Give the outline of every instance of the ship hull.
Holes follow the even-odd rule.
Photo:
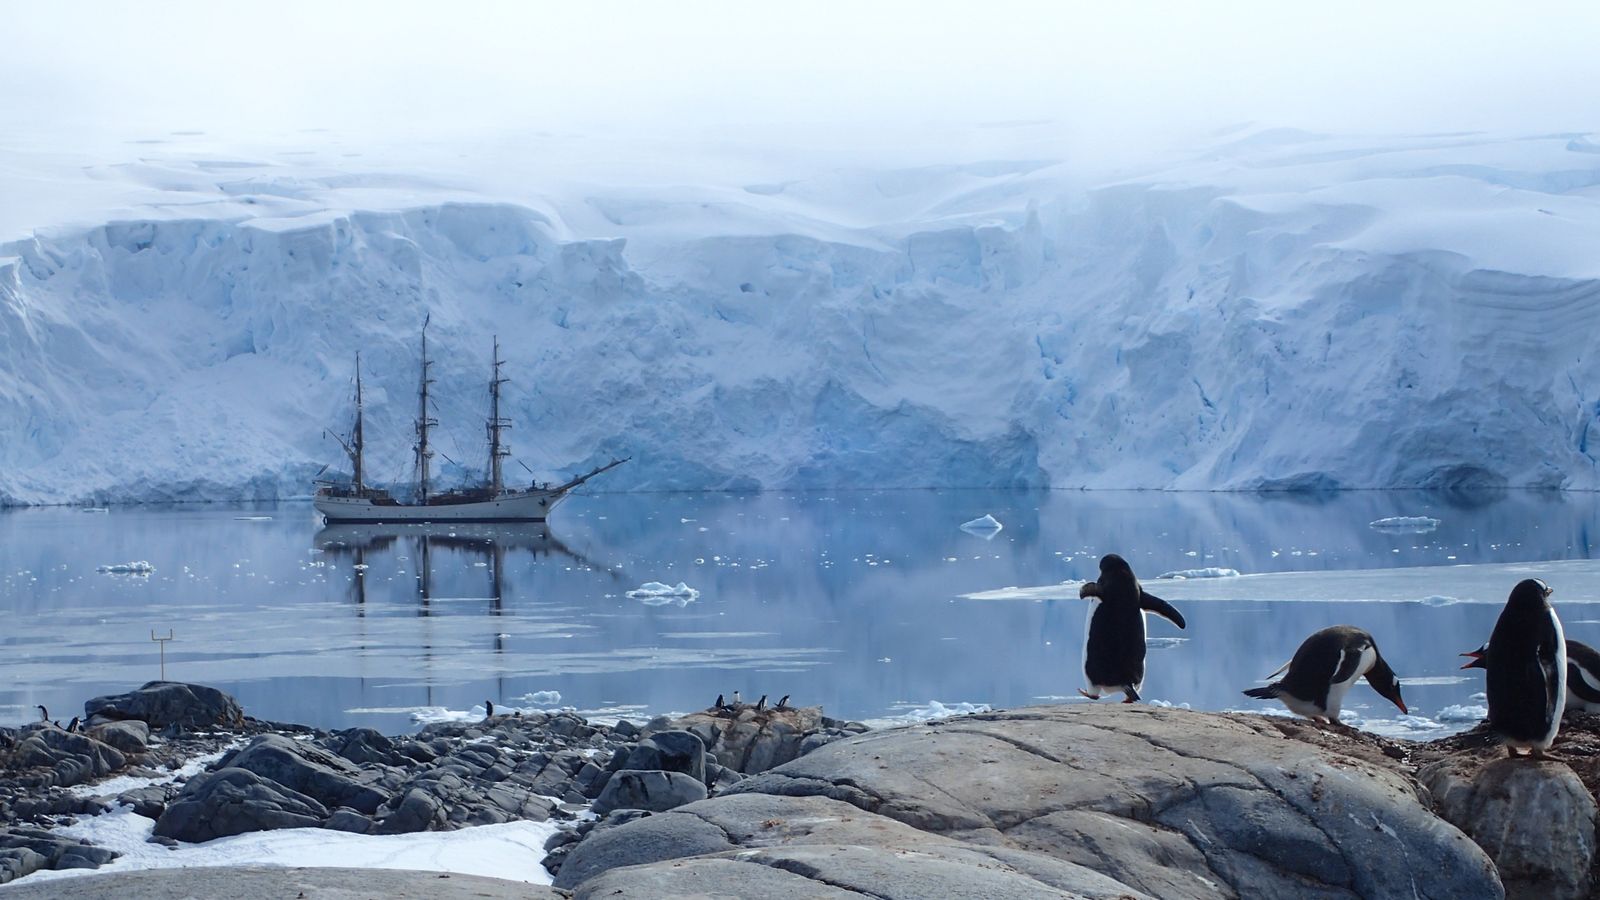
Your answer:
[[[537,490],[478,501],[419,505],[373,503],[372,499],[361,497],[317,496],[313,505],[329,524],[379,524],[477,522],[545,522],[550,512],[568,495],[565,491],[541,491]]]

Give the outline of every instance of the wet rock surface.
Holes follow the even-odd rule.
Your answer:
[[[221,691],[207,686],[175,682],[153,681],[136,690],[121,694],[93,698],[85,703],[85,719],[91,725],[130,720],[142,721],[155,731],[172,728],[195,729],[238,726],[244,723],[243,711],[235,699]]]

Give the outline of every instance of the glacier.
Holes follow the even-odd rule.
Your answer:
[[[323,468],[344,458],[325,431],[348,428],[354,353],[363,353],[370,472],[381,481],[408,478],[418,330],[429,315],[445,480],[463,481],[481,468],[490,338],[502,341],[514,453],[542,481],[631,455],[592,490],[1006,487],[1280,490],[1399,488],[1600,488],[1600,155],[1587,135],[1343,137],[1262,128],[1131,170],[1087,176],[1069,161],[1038,158],[865,168],[796,166],[614,182],[538,178],[535,162],[470,178],[465,169],[343,159],[337,152],[228,158],[175,144],[82,164],[0,147],[0,186],[29,202],[0,216],[0,504],[304,498]]]

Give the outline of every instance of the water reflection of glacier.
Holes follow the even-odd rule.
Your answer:
[[[665,711],[703,706],[719,693],[792,695],[850,718],[880,718],[902,709],[1036,703],[1074,694],[1084,618],[1074,591],[1001,603],[964,595],[1093,577],[1099,554],[1117,549],[1142,573],[1232,567],[1243,577],[1166,581],[1152,588],[1186,609],[1188,631],[1152,623],[1151,698],[1213,709],[1250,707],[1238,691],[1275,668],[1310,630],[1349,621],[1372,630],[1408,685],[1407,702],[1430,716],[1473,703],[1482,681],[1457,671],[1455,654],[1481,643],[1511,582],[1535,571],[1552,582],[1572,636],[1600,644],[1600,608],[1587,605],[1600,580],[1576,561],[1595,557],[1596,497],[1535,493],[1462,498],[1369,492],[1321,497],[1151,493],[917,491],[822,494],[603,495],[574,498],[550,526],[318,528],[306,506],[119,509],[92,517],[61,509],[0,513],[0,721],[21,720],[33,702],[67,710],[89,695],[156,677],[150,628],[174,628],[179,639],[168,647],[169,676],[221,685],[239,694],[254,715],[329,725],[364,723],[397,730],[415,728],[407,715],[346,710],[452,709],[552,690],[578,708]],[[650,606],[624,596],[646,582],[685,583],[701,593],[693,604]],[[148,579],[115,579],[92,572],[107,559],[150,559],[156,570]],[[1370,529],[1369,522],[1396,515],[1437,517],[1440,526],[1425,535]],[[959,525],[990,512],[1006,526],[991,542],[961,531]],[[1377,701],[1355,712],[1387,716]]]

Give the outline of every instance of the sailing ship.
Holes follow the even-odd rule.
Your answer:
[[[425,321],[422,333],[418,416],[414,426],[417,438],[413,448],[417,474],[412,498],[404,501],[385,489],[369,485],[365,479],[362,387],[359,352],[356,361],[355,421],[348,439],[334,435],[352,462],[352,479],[348,482],[320,481],[313,503],[329,524],[384,523],[541,522],[579,485],[629,460],[619,458],[559,485],[533,482],[525,489],[505,486],[502,462],[512,453],[502,434],[512,423],[500,413],[501,387],[510,380],[503,376],[497,336],[494,342],[493,367],[489,383],[490,405],[486,426],[489,445],[487,475],[482,485],[437,491],[430,487],[430,463],[435,452],[429,445],[429,430],[439,424],[429,413],[429,386],[434,383],[430,376]]]

